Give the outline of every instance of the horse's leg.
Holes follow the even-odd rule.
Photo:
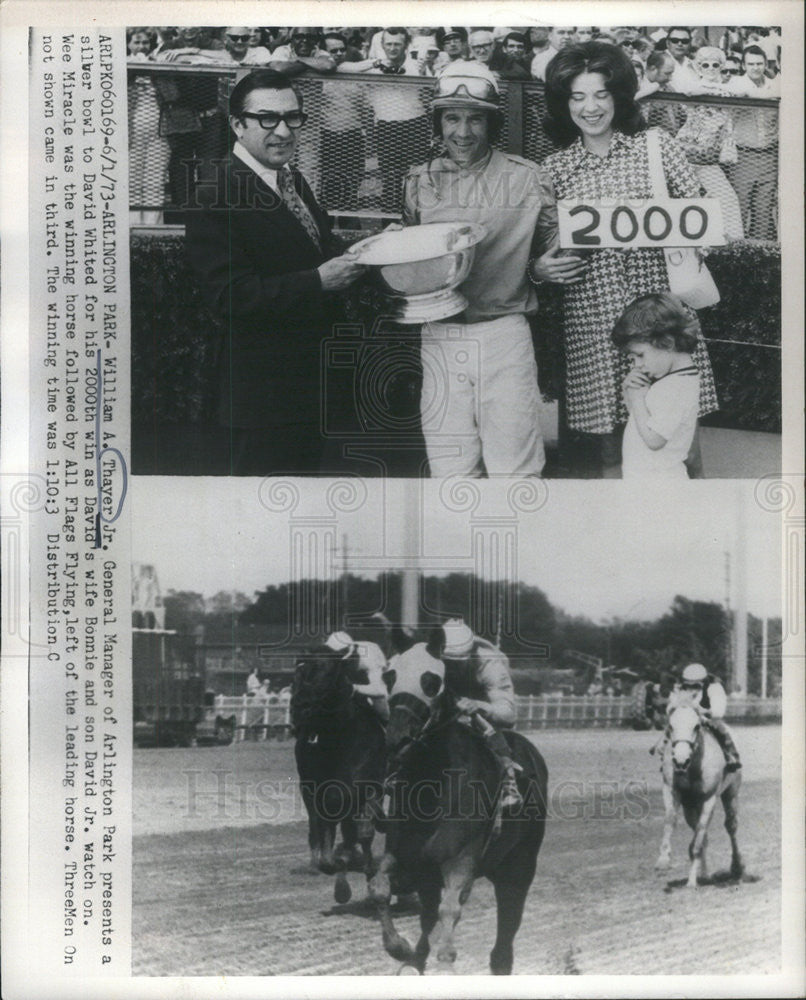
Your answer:
[[[671,846],[671,837],[676,824],[680,805],[679,797],[673,787],[664,779],[662,789],[665,812],[663,835],[659,854],[655,866],[655,871],[667,871],[671,866],[672,861]]]
[[[376,907],[381,925],[384,948],[392,957],[406,964],[415,965],[414,952],[408,941],[397,932],[390,911],[391,887],[390,876],[395,866],[395,858],[389,854],[384,854],[375,873],[370,880],[368,886],[369,896]]]
[[[320,870],[321,853],[319,843],[317,823],[315,816],[309,817],[309,826],[308,839],[310,854],[310,860],[309,865],[311,873],[318,874]]]
[[[337,856],[343,863],[347,870],[358,871],[365,871],[365,857],[359,846],[359,835],[358,824],[354,818],[350,816],[341,821],[341,827],[342,842],[337,849]]]
[[[456,951],[454,940],[454,929],[461,915],[462,908],[470,893],[475,875],[475,858],[481,854],[481,845],[475,840],[464,847],[458,855],[442,864],[441,869],[444,889],[438,911],[438,920],[429,940],[431,950],[435,951],[437,960],[436,974],[453,974]]]
[[[515,872],[516,878],[495,879],[494,884],[497,906],[497,932],[495,944],[490,954],[490,970],[493,975],[510,975],[513,967],[513,941],[520,926],[525,902],[533,877],[527,871],[519,875]]]
[[[436,877],[420,883],[419,894],[421,905],[421,912],[420,916],[421,934],[415,949],[415,966],[421,975],[424,971],[430,950],[429,938],[439,918],[439,908],[441,893],[441,886],[438,872]]]
[[[716,794],[714,793],[702,802],[699,812],[695,807],[686,808],[686,819],[694,831],[694,835],[689,850],[691,865],[687,885],[691,888],[696,888],[698,875],[704,873],[705,851],[708,827],[716,804]]]
[[[335,876],[334,891],[334,898],[337,903],[344,904],[350,900],[352,893],[346,874],[349,868],[349,862],[355,845],[354,838],[354,831],[350,830],[349,822],[345,820],[341,825],[343,841],[333,849],[337,828],[335,823],[329,824],[325,842],[326,846],[325,863]]]
[[[740,783],[740,772],[735,772],[721,796],[725,817],[724,826],[730,838],[732,854],[731,867],[731,876],[736,879],[741,879],[744,873],[744,863],[737,841],[738,819],[738,795]]]

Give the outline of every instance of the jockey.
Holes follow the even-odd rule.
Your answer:
[[[696,709],[706,727],[713,733],[724,753],[726,760],[726,771],[737,771],[742,765],[731,733],[723,720],[727,707],[727,697],[724,687],[717,678],[709,674],[703,664],[693,663],[685,667],[682,673],[680,683],[675,688],[669,698],[667,713],[682,705],[687,705]]]
[[[353,688],[356,694],[367,698],[371,706],[385,723],[389,717],[389,711],[387,699],[387,689],[383,679],[387,666],[386,657],[379,646],[372,642],[355,642],[349,634],[343,631],[338,631],[331,634],[325,642],[326,646],[336,652],[342,653],[345,660],[354,653],[358,656],[358,668],[367,673],[367,683],[353,683]]]
[[[515,695],[507,657],[493,644],[473,634],[472,630],[460,619],[453,619],[444,623],[445,645],[443,655],[445,663],[446,685],[456,698],[457,708],[469,717],[472,725],[485,736],[487,744],[499,760],[504,771],[501,801],[503,809],[512,809],[522,805],[523,801],[516,784],[514,763],[508,743],[500,730],[513,727],[516,719]]]

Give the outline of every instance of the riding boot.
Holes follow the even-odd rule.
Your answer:
[[[516,766],[510,755],[509,746],[503,734],[496,730],[486,736],[487,743],[499,759],[504,772],[501,790],[501,806],[503,811],[515,810],[523,806],[523,799],[517,787],[515,775]]]
[[[708,725],[719,743],[726,759],[725,771],[732,772],[739,770],[742,766],[738,751],[736,747],[729,729],[721,719],[710,719]]]

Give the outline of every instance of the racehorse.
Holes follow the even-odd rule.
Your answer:
[[[714,735],[705,728],[696,709],[686,704],[673,710],[669,718],[670,738],[662,763],[665,821],[659,856],[655,866],[656,870],[667,870],[671,865],[671,837],[681,804],[687,823],[694,833],[689,849],[690,865],[687,887],[697,888],[698,876],[707,877],[706,850],[708,828],[718,797],[722,800],[725,817],[725,827],[730,837],[732,853],[731,876],[738,879],[744,874],[744,867],[737,841],[738,815],[738,795],[741,783],[741,771],[726,772],[723,752]]]
[[[368,889],[380,916],[384,947],[390,955],[403,963],[402,971],[423,973],[431,950],[436,951],[437,972],[453,972],[456,955],[454,931],[475,879],[484,876],[493,883],[497,902],[497,937],[489,958],[492,974],[511,974],[513,963],[513,940],[520,925],[526,896],[532,881],[545,828],[547,792],[547,768],[540,753],[521,735],[507,732],[513,758],[523,767],[517,780],[525,803],[518,815],[502,816],[497,805],[501,779],[500,765],[482,737],[459,721],[454,699],[445,688],[441,648],[435,643],[418,643],[397,658],[395,676],[391,680],[387,734],[390,804],[386,825],[386,850]],[[399,888],[416,888],[421,902],[421,934],[415,949],[395,930],[388,903],[396,881]]]
[[[303,800],[308,816],[308,836],[312,869],[336,876],[334,895],[337,902],[346,903],[351,896],[346,870],[363,870],[368,878],[373,871],[372,844],[374,833],[373,814],[380,810],[385,766],[384,728],[378,715],[353,692],[353,682],[361,682],[357,654],[346,658],[324,646],[298,659],[291,697],[291,716],[296,738],[295,755]],[[343,842],[334,848],[337,829],[340,825]]]

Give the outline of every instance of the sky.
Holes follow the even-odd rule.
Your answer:
[[[199,591],[207,598],[221,590],[239,590],[248,595],[292,578],[331,578],[341,572],[345,539],[349,571],[371,577],[383,570],[416,565],[423,573],[476,572],[483,576],[516,579],[541,588],[555,607],[602,622],[616,617],[652,619],[666,611],[677,593],[695,600],[726,601],[726,552],[730,553],[730,606],[737,606],[740,579],[746,579],[747,609],[755,615],[780,615],[781,518],[756,484],[742,481],[699,481],[681,484],[683,488],[636,495],[623,482],[536,482],[519,489],[506,482],[466,483],[363,480],[255,480],[142,477],[131,481],[132,560],[155,565],[163,595],[170,589]]]

